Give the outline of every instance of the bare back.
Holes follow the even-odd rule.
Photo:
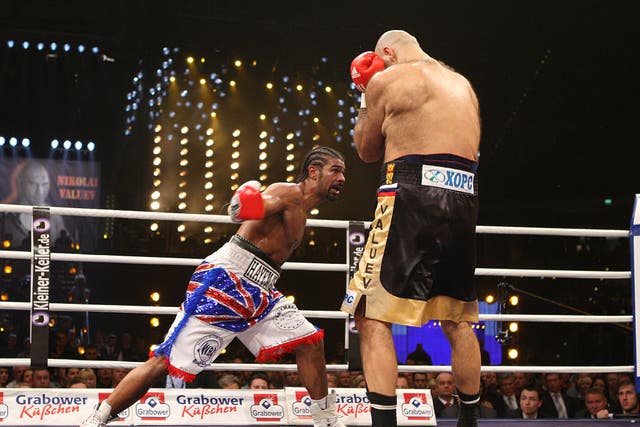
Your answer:
[[[306,214],[302,206],[303,194],[298,185],[285,183],[273,183],[263,193],[266,214],[264,219],[244,222],[236,233],[248,240],[260,249],[274,261],[280,265],[286,261],[301,242],[304,233],[306,222]]]
[[[369,116],[373,121],[364,126],[377,127],[380,137],[380,142],[384,144],[384,162],[389,161],[404,155],[417,154],[449,153],[476,161],[480,138],[480,123],[477,99],[469,82],[461,75],[432,59],[427,60],[393,65],[373,78],[367,90],[367,99],[371,104]]]

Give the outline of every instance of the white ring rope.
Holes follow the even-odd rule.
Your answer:
[[[524,314],[479,314],[479,321],[510,321],[556,323],[630,323],[634,320],[632,315],[546,315]],[[96,304],[85,304],[49,303],[50,311],[73,312],[112,313],[167,315],[175,315],[179,307],[157,306],[110,305]],[[310,318],[335,319],[345,320],[349,317],[347,313],[341,311],[299,310],[303,315]],[[30,303],[22,302],[0,302],[0,309],[16,311],[24,310],[28,311],[31,307]]]
[[[564,270],[520,269],[488,268],[476,268],[475,272],[477,276],[523,277],[593,279],[631,279],[631,271],[598,271]],[[103,262],[126,264],[151,265],[198,266],[203,260],[199,258],[179,258],[108,255],[99,255],[68,253],[51,253],[51,261]],[[337,272],[348,272],[349,264],[316,263],[304,262],[287,262],[281,267],[285,270]],[[0,251],[0,259],[22,259],[27,260],[31,259],[31,252],[25,251]]]
[[[227,215],[192,214],[140,211],[49,207],[51,215],[62,215],[131,219],[223,223],[232,224]],[[480,234],[621,238],[629,238],[629,230],[549,228],[545,227],[477,226],[476,232]],[[479,276],[572,278],[577,279],[631,279],[631,271],[599,271],[477,268],[475,274]],[[107,263],[191,266],[199,265],[202,259],[186,258],[153,257],[64,253],[51,253],[51,261],[103,262]],[[633,323],[633,315],[609,316],[573,315],[484,314],[479,314],[480,321],[510,321],[560,323]],[[176,315],[177,307],[132,306],[112,305],[51,303],[48,308],[52,311],[87,312],[93,312],[139,314]],[[634,366],[511,366],[482,366],[482,372],[577,373],[634,372]],[[49,367],[82,367],[131,368],[139,366],[141,362],[131,362],[59,359],[48,359]],[[296,371],[296,364],[250,364],[216,363],[207,368],[231,371],[250,371],[261,370]],[[284,270],[323,271],[348,272],[349,264],[287,262],[283,266]],[[339,319],[348,320],[348,315],[340,311],[301,310],[302,315],[312,318]],[[308,219],[307,227],[341,228],[348,229],[352,221]],[[400,365],[397,369],[401,372],[432,372],[451,371],[451,366]],[[0,250],[0,259],[32,260],[32,253],[28,251],[8,251]],[[5,204],[0,204],[0,212],[8,212],[32,214],[32,206]],[[0,310],[31,310],[31,303],[0,302]],[[0,366],[30,366],[31,360],[26,358],[0,359]],[[348,365],[344,364],[327,365],[327,370],[349,370]],[[366,228],[372,223],[364,222]]]
[[[634,367],[629,365],[613,366],[542,366],[538,365],[524,366],[481,366],[482,372],[494,372],[498,373],[507,372],[552,373],[601,373],[605,372],[609,373],[634,372]],[[48,366],[54,368],[61,367],[68,368],[72,367],[81,368],[85,367],[106,368],[121,368],[130,369],[143,364],[140,362],[90,360],[60,359],[48,359]],[[297,371],[297,364],[279,364],[273,363],[263,364],[241,363],[214,363],[206,368],[206,370],[239,371]],[[436,372],[451,371],[451,365],[398,365],[398,372]],[[0,359],[0,366],[30,366],[30,359],[24,358]],[[348,370],[348,364],[327,364],[327,371],[343,371]]]
[[[56,215],[99,217],[130,219],[157,220],[196,222],[233,223],[227,215],[199,214],[174,213],[143,211],[98,209],[75,208],[63,207],[50,207],[50,213]],[[629,238],[629,230],[598,229],[564,228],[532,227],[504,226],[477,226],[476,232],[482,234],[534,235],[545,236],[599,237]],[[338,228],[347,229],[351,221],[345,220],[331,220],[309,219],[306,226],[313,227]],[[23,213],[32,214],[32,206],[8,204],[0,204],[0,212]],[[364,222],[366,227],[370,227],[371,221]]]

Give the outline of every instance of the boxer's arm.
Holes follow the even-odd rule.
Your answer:
[[[382,132],[382,126],[384,118],[385,107],[382,99],[383,87],[384,89],[383,75],[378,74],[371,79],[367,86],[366,93],[366,108],[361,108],[354,128],[354,141],[360,158],[365,162],[370,163],[375,162],[383,158],[385,147],[385,138]]]
[[[264,202],[265,216],[266,217],[282,213],[283,212],[292,207],[301,206],[302,202],[302,194],[298,186],[294,184],[282,183],[274,183],[265,189],[263,193],[262,192]]]

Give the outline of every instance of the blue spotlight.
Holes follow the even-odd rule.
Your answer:
[[[79,53],[84,53],[85,49],[85,46],[81,44],[77,46],[79,47],[77,48]]]
[[[44,48],[44,43],[40,42],[36,44],[38,45],[36,46],[38,51],[42,51]]]
[[[2,136],[0,136],[0,146],[4,146],[4,145],[6,141],[4,137]]]
[[[52,140],[50,145],[52,149],[57,149],[59,145],[59,141],[56,139],[54,139]]]
[[[99,48],[94,46],[93,48],[92,46],[92,53],[97,54],[99,53]]]
[[[76,150],[81,150],[83,145],[81,141],[76,141],[74,146]]]
[[[12,40],[8,40],[7,43],[7,47],[9,48],[13,48],[15,46],[15,42]]]
[[[57,49],[57,44],[56,42],[52,42],[50,45],[51,52],[52,51],[58,50]]]
[[[66,42],[63,46],[63,50],[66,52],[69,52],[71,48],[71,46],[67,43]]]
[[[89,152],[93,152],[95,149],[95,143],[91,141],[89,143],[88,141],[87,148]]]
[[[21,144],[24,148],[28,148],[30,145],[30,139],[28,138],[23,138],[21,142]]]
[[[63,148],[66,150],[70,149],[72,144],[69,140],[65,140],[63,144]]]
[[[22,44],[22,46],[25,50],[28,49],[30,45],[29,41],[24,41]]]
[[[16,146],[18,142],[16,138],[15,137],[11,137],[9,140],[9,144],[13,147],[15,147]]]

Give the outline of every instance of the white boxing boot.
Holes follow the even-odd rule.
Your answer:
[[[80,424],[80,427],[104,427],[109,421],[115,417],[111,416],[111,406],[105,401],[99,403],[93,413]]]
[[[336,395],[335,390],[326,396],[326,408],[322,409],[318,403],[313,402],[310,408],[311,415],[314,423],[314,427],[345,427],[343,423],[338,418],[336,400]]]

